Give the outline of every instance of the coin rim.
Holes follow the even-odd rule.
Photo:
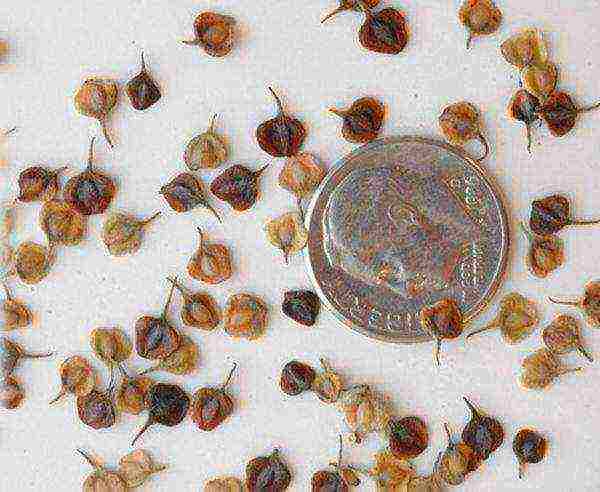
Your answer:
[[[489,306],[505,279],[511,246],[511,236],[505,196],[498,184],[481,162],[476,160],[464,149],[452,145],[440,139],[413,135],[383,137],[375,140],[356,149],[338,159],[330,169],[312,197],[305,215],[305,226],[310,237],[311,232],[310,227],[315,207],[325,188],[338,171],[351,160],[363,153],[370,151],[374,148],[391,144],[406,143],[422,143],[436,146],[456,155],[475,170],[496,196],[500,210],[502,238],[501,259],[499,267],[500,271],[490,286],[487,295],[482,298],[473,309],[464,314],[463,319],[465,324],[471,321]],[[307,244],[304,256],[309,277],[320,299],[332,314],[347,327],[363,336],[383,342],[403,345],[430,342],[433,338],[417,337],[413,338],[395,339],[371,332],[348,319],[337,309],[332,305],[322,290],[312,267],[310,250]]]

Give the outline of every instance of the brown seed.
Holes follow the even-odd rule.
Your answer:
[[[389,446],[392,453],[397,457],[403,459],[411,459],[416,457],[423,453],[427,448],[429,444],[429,435],[427,427],[423,420],[415,416],[411,416],[398,419],[392,419],[389,423]]]
[[[308,153],[300,153],[297,155],[286,159],[285,163],[279,175],[279,186],[291,193],[295,196],[297,203],[299,212],[303,217],[302,204],[302,200],[307,198],[314,192],[325,176],[326,172],[314,156]]]
[[[351,441],[357,444],[361,443],[369,434],[377,432],[390,434],[390,421],[391,417],[387,403],[382,399],[367,385],[356,385],[342,391],[336,404],[336,406],[343,414],[346,423],[351,432]]]
[[[303,144],[307,134],[306,130],[301,121],[288,115],[284,110],[281,100],[271,87],[268,88],[276,102],[278,111],[277,116],[266,121],[259,126],[256,131],[256,137],[261,149],[274,157],[290,157],[298,154]]]
[[[188,375],[194,372],[197,368],[199,356],[199,352],[197,344],[190,338],[186,336],[181,336],[181,341],[179,347],[169,355],[161,359],[156,365],[149,368],[139,374],[144,375],[156,371],[165,371],[177,375]]]
[[[344,387],[341,377],[334,371],[325,359],[321,358],[320,363],[324,371],[317,375],[313,382],[312,389],[317,395],[319,399],[325,403],[331,404],[337,402],[341,394]]]
[[[76,451],[94,468],[94,472],[86,478],[82,488],[83,492],[127,492],[128,488],[127,486],[119,474],[115,472],[107,471],[101,463],[80,449]]]
[[[119,464],[117,472],[129,489],[138,487],[142,485],[153,475],[166,469],[166,465],[156,463],[148,452],[144,450],[138,449],[128,454],[119,460]]]
[[[593,225],[600,223],[600,219],[588,220],[574,219],[571,214],[569,199],[563,195],[555,194],[532,202],[529,222],[530,228],[535,234],[543,235],[556,234],[564,228],[568,226]]]
[[[230,296],[228,300],[224,314],[224,330],[231,336],[235,338],[245,338],[248,340],[255,340],[263,336],[266,330],[268,322],[268,310],[267,306],[263,300],[253,295],[243,293]]]
[[[509,117],[525,124],[527,140],[527,150],[531,153],[532,135],[532,127],[533,123],[539,120],[539,114],[540,102],[538,98],[523,89],[519,89],[513,96],[509,105],[508,112]]]
[[[361,482],[357,475],[356,471],[350,466],[343,465],[343,442],[341,434],[339,437],[339,449],[337,462],[329,463],[333,470],[321,470],[313,474],[311,481],[311,488],[312,492],[348,492],[353,487],[359,486]]]
[[[2,284],[5,291],[5,298],[2,303],[0,314],[1,329],[6,330],[12,330],[20,328],[25,328],[32,325],[33,321],[33,315],[30,309],[21,301],[13,297],[7,284],[3,282]]]
[[[207,54],[214,57],[223,57],[229,54],[233,48],[235,41],[235,32],[236,22],[233,17],[227,16],[212,12],[204,12],[196,17],[194,24],[195,39],[183,41],[184,44],[198,46],[202,47]]]
[[[551,94],[539,110],[541,116],[548,126],[552,135],[556,137],[562,137],[569,133],[574,127],[580,114],[592,111],[600,108],[600,102],[581,108],[576,105],[570,95],[564,92],[557,91]]]
[[[479,461],[471,447],[462,442],[457,442],[454,440],[448,424],[444,424],[448,441],[447,448],[440,457],[437,466],[437,472],[442,480],[447,484],[453,486],[461,485],[466,479],[472,468],[471,464],[475,461]]]
[[[116,397],[116,407],[120,412],[137,415],[146,410],[146,397],[149,390],[156,382],[148,377],[139,377],[141,376],[130,377],[125,371],[121,365],[118,366],[122,373],[123,377],[121,384],[117,390]]]
[[[493,452],[501,446],[504,440],[504,431],[500,422],[494,418],[484,415],[477,409],[473,405],[466,397],[462,397],[471,412],[471,417],[469,422],[462,431],[462,441],[470,447],[480,461],[486,460]]]
[[[492,34],[498,30],[502,21],[502,13],[492,0],[465,0],[459,11],[459,16],[460,22],[468,29],[467,49],[469,48],[474,37]]]
[[[322,19],[321,23],[323,23],[342,12],[353,10],[351,11],[362,12],[361,0],[339,0],[339,6],[335,9],[329,13]],[[364,6],[371,8],[377,7],[381,0],[363,0],[362,3]]]
[[[439,124],[445,138],[452,144],[458,146],[462,146],[472,140],[478,140],[482,145],[484,149],[482,156],[476,159],[479,162],[485,160],[488,156],[490,152],[489,144],[482,132],[481,116],[478,110],[473,104],[464,101],[452,104],[445,108],[439,118]]]
[[[545,278],[557,269],[564,265],[565,261],[565,250],[563,241],[555,235],[537,235],[528,230],[521,224],[523,230],[529,241],[529,246],[526,261],[529,269],[533,275],[539,278]]]
[[[181,309],[181,317],[183,324],[208,331],[214,330],[221,323],[221,311],[213,297],[210,294],[201,292],[192,292],[180,284],[176,278],[168,278],[167,280],[172,283],[181,294],[184,300],[184,304]]]
[[[136,76],[127,83],[126,90],[133,108],[141,111],[147,109],[153,105],[161,99],[161,93],[160,88],[148,72],[145,61],[144,53],[142,51],[141,56],[141,70]]]
[[[368,97],[357,99],[347,110],[340,110],[333,108],[328,111],[343,118],[342,136],[348,141],[352,143],[366,143],[372,141],[378,136],[382,126],[385,113],[385,108],[383,104],[374,98]]]
[[[321,303],[319,297],[314,292],[306,290],[287,291],[284,295],[284,299],[282,305],[282,310],[285,315],[296,322],[305,326],[313,326],[319,314]]]
[[[265,227],[265,231],[268,239],[271,244],[282,251],[284,256],[284,261],[286,265],[289,263],[289,256],[300,252],[306,245],[308,238],[308,233],[302,222],[302,218],[300,214],[295,212],[290,212],[268,222]]]
[[[521,73],[521,77],[523,88],[543,102],[555,91],[558,80],[558,69],[556,65],[550,62],[542,64],[530,65],[524,68]]]
[[[94,118],[100,122],[104,136],[111,149],[113,144],[107,128],[107,121],[110,115],[117,103],[118,91],[118,84],[112,80],[95,78],[84,81],[73,97],[76,110],[81,114],[87,117]]]
[[[188,263],[187,268],[188,274],[193,278],[209,284],[219,284],[231,278],[232,274],[231,255],[229,250],[225,245],[221,244],[207,243],[203,232],[199,227],[197,230],[200,235],[200,243],[196,251]]]
[[[97,430],[102,429],[109,428],[115,425],[116,421],[116,411],[110,393],[106,392],[101,392],[97,390],[93,390],[85,395],[77,397],[77,410],[80,421],[86,425]]]
[[[548,59],[548,53],[547,48],[538,31],[532,28],[523,30],[512,36],[502,43],[501,47],[501,51],[506,61],[520,69],[532,65],[540,65],[546,63]]]
[[[293,360],[287,363],[282,370],[280,380],[280,387],[283,392],[291,396],[296,396],[311,389],[316,376],[314,369],[312,367],[305,363]]]
[[[85,216],[100,214],[104,213],[116,195],[116,187],[112,179],[108,176],[95,170],[93,166],[93,160],[94,156],[93,152],[95,137],[91,141],[89,150],[87,166],[83,172],[72,178],[66,183],[63,194],[65,200],[69,203],[81,214]]]
[[[582,298],[576,301],[568,301],[558,300],[554,298],[549,298],[550,301],[557,304],[579,307],[584,313],[589,324],[595,327],[600,327],[600,281],[593,281],[586,284]]]
[[[54,260],[54,250],[52,245],[48,248],[33,242],[26,241],[20,244],[14,254],[14,258],[16,273],[21,281],[27,284],[37,284],[47,276]]]
[[[523,388],[528,389],[540,390],[548,388],[556,378],[564,374],[581,371],[582,367],[575,367],[573,368],[564,366],[548,348],[543,348],[536,351],[525,358],[521,365],[521,374],[519,380]]]
[[[12,376],[6,376],[0,379],[0,409],[13,410],[18,408],[21,404],[25,397],[24,391],[18,381]]]
[[[462,313],[456,302],[452,299],[443,299],[432,305],[423,307],[419,313],[421,325],[436,341],[435,351],[434,352],[437,365],[441,365],[439,356],[442,341],[454,339],[460,336],[464,329],[463,318]]]
[[[547,454],[548,444],[547,440],[536,431],[525,428],[518,431],[513,441],[513,451],[517,458],[519,465],[519,478],[523,478],[525,469],[528,464],[534,464],[539,463],[545,459]]]
[[[281,492],[287,489],[291,483],[292,477],[289,469],[283,460],[281,459],[279,450],[275,449],[269,456],[261,456],[254,459],[249,462],[246,467],[246,480],[245,482],[248,492],[261,492],[265,491],[274,492]]]
[[[103,226],[102,233],[102,239],[109,253],[114,256],[123,256],[136,253],[141,247],[145,230],[145,228],[161,215],[160,211],[146,219],[139,219],[129,214],[121,212],[116,212],[108,216]]]
[[[95,355],[111,369],[125,361],[131,356],[132,350],[132,345],[127,335],[120,328],[95,328],[90,335],[90,345]]]
[[[234,401],[226,390],[238,365],[234,363],[233,367],[224,383],[219,388],[211,387],[205,387],[200,389],[194,394],[191,411],[191,417],[193,421],[200,430],[207,431],[211,431],[220,425],[233,413],[234,407]]]
[[[61,389],[59,393],[49,404],[55,403],[68,394],[72,394],[78,396],[84,396],[92,392],[96,385],[96,374],[94,370],[87,360],[80,356],[72,356],[63,361],[60,366]]]
[[[160,193],[175,212],[182,213],[188,212],[198,207],[206,208],[221,222],[221,218],[208,202],[204,192],[204,187],[201,180],[189,173],[181,173],[161,188]]]
[[[217,115],[216,114],[212,117],[208,131],[194,137],[187,145],[184,154],[184,162],[190,171],[196,171],[200,169],[214,169],[218,167],[228,159],[228,148],[224,139],[215,132],[214,126]]]
[[[359,31],[359,40],[362,46],[366,49],[377,53],[388,54],[398,54],[403,51],[408,42],[409,36],[407,23],[404,15],[396,9],[392,8],[385,8],[375,13],[363,2],[361,4],[365,15],[365,19]]]
[[[579,324],[576,318],[568,315],[558,315],[543,331],[542,338],[546,347],[555,354],[560,355],[566,354],[576,350],[589,361],[593,363],[593,358],[585,348],[582,341]]]
[[[213,181],[210,188],[212,193],[219,199],[228,203],[235,211],[242,212],[247,210],[255,204],[259,195],[259,178],[268,166],[267,165],[257,171],[254,171],[240,165],[234,165],[223,172],[216,178]]]
[[[50,244],[58,245],[71,246],[79,244],[85,237],[87,230],[87,218],[81,214],[69,203],[63,200],[52,200],[44,203],[39,218],[40,225],[45,234]]]
[[[0,337],[0,367],[1,371],[0,375],[0,379],[11,375],[18,366],[22,359],[35,359],[51,357],[53,354],[52,352],[44,353],[32,353],[25,350],[18,344],[5,337]]]
[[[18,181],[19,191],[18,200],[22,202],[47,201],[55,198],[60,188],[59,179],[60,174],[67,168],[63,167],[56,169],[50,169],[39,166],[33,166],[26,169],[20,173]]]

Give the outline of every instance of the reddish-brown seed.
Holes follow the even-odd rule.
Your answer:
[[[513,96],[508,107],[508,113],[509,117],[525,124],[527,140],[527,150],[531,153],[532,137],[532,127],[533,123],[539,120],[539,115],[540,101],[533,95],[523,89],[519,89]]]
[[[311,389],[316,376],[316,374],[313,368],[307,364],[294,360],[287,363],[282,370],[280,381],[280,387],[283,392],[291,396],[296,396]]]
[[[181,309],[181,317],[182,321],[185,325],[194,327],[209,331],[214,329],[220,324],[221,318],[221,312],[214,298],[209,293],[193,292],[182,286],[175,277],[166,279],[173,284],[183,297],[184,303]]]
[[[19,344],[5,337],[0,337],[0,379],[10,376],[20,363],[22,359],[35,359],[51,357],[54,353],[32,353],[27,351]]]
[[[234,165],[223,172],[216,178],[213,181],[210,188],[212,193],[219,199],[228,203],[235,211],[242,212],[247,210],[255,204],[259,195],[259,178],[268,166],[267,165],[256,171],[251,170],[241,165]]]
[[[314,325],[319,314],[321,303],[319,297],[314,292],[307,290],[295,290],[284,293],[284,299],[282,305],[282,310],[285,315],[298,323],[309,327]]]
[[[195,39],[183,41],[184,44],[196,46],[200,46],[208,55],[215,57],[223,57],[229,54],[233,48],[235,40],[235,32],[236,22],[233,17],[211,12],[204,12],[196,17],[194,24]]]
[[[77,407],[79,419],[86,425],[95,429],[103,429],[112,427],[116,422],[116,411],[110,393],[101,392],[97,390],[93,391],[85,395],[77,397]]]
[[[362,46],[368,50],[379,53],[386,54],[398,54],[403,51],[408,42],[409,36],[407,23],[404,15],[396,9],[392,8],[386,8],[374,13],[368,7],[363,7],[366,17],[359,31],[359,40]]]
[[[498,420],[488,416],[483,415],[466,397],[462,397],[471,412],[471,417],[469,422],[462,431],[462,439],[475,453],[480,460],[485,460],[497,449],[501,446],[504,440],[504,431],[502,425]]]
[[[357,99],[347,110],[340,110],[333,108],[328,111],[343,118],[342,136],[348,141],[354,143],[367,143],[377,138],[382,126],[385,113],[385,108],[383,104],[374,98],[368,97]]]
[[[596,280],[588,283],[585,287],[583,296],[579,300],[571,301],[558,300],[554,298],[550,297],[549,300],[556,304],[566,305],[576,307],[582,309],[587,319],[588,323],[595,327],[600,327],[600,281]]]
[[[127,83],[126,90],[132,105],[136,110],[142,111],[147,109],[153,105],[161,99],[161,91],[157,84],[150,75],[147,69],[144,54],[142,51],[141,56],[141,70],[136,76]]]
[[[555,234],[567,226],[595,225],[600,223],[600,219],[584,220],[572,218],[569,199],[565,195],[555,194],[532,202],[529,223],[531,231],[539,235],[546,235]]]
[[[208,243],[205,239],[205,235],[201,229],[197,228],[200,238],[200,244],[188,263],[187,268],[188,274],[193,278],[209,284],[219,284],[231,278],[232,274],[231,255],[229,249],[225,245],[216,243]]]
[[[389,448],[396,457],[406,459],[411,459],[416,457],[423,453],[427,448],[429,443],[429,435],[427,427],[424,421],[416,416],[410,416],[399,419],[392,419],[389,423]]]
[[[464,329],[463,318],[462,313],[455,300],[447,298],[441,300],[430,306],[423,307],[420,312],[420,321],[423,328],[436,340],[435,357],[437,364],[440,364],[439,355],[442,341],[445,340],[455,339],[461,335]]]
[[[202,207],[207,209],[221,222],[221,218],[208,202],[204,191],[204,187],[201,180],[197,177],[189,173],[181,173],[161,188],[160,193],[175,212],[182,213],[188,212],[198,207]]]
[[[552,135],[556,137],[561,137],[567,135],[574,127],[580,114],[592,111],[600,108],[600,102],[594,104],[586,107],[578,107],[574,102],[571,96],[565,92],[557,91],[550,95],[540,109],[539,113],[546,123]]]
[[[21,172],[18,179],[19,193],[18,200],[22,202],[30,202],[51,200],[55,198],[60,188],[59,181],[59,176],[67,167],[63,167],[56,169],[50,169],[39,166],[32,166]]]
[[[225,382],[219,388],[211,387],[205,387],[198,390],[195,394],[193,398],[191,410],[191,418],[200,430],[211,431],[220,425],[233,413],[234,407],[234,400],[226,391],[230,381],[238,365],[234,364]]]
[[[25,395],[21,386],[17,380],[12,376],[6,376],[0,379],[0,408],[7,410],[13,410],[19,407],[24,399]]]
[[[467,43],[467,48],[469,48],[474,37],[491,34],[497,31],[502,21],[502,13],[492,0],[465,0],[459,11],[459,18],[461,23],[466,27],[469,32]]]
[[[339,0],[339,6],[335,9],[329,13],[322,19],[321,23],[323,23],[342,12],[348,11],[352,11],[361,12],[362,10],[361,4],[369,8],[377,7],[381,0]]]
[[[513,451],[517,458],[519,465],[519,478],[523,478],[526,466],[529,464],[535,464],[539,463],[545,459],[547,454],[548,444],[547,440],[535,430],[525,428],[518,431],[513,440]]]
[[[245,482],[248,492],[282,492],[289,487],[292,478],[289,469],[280,456],[279,450],[275,449],[269,456],[264,456],[258,457],[250,461],[246,467],[246,480]]]

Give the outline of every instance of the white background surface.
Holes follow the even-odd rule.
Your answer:
[[[121,326],[131,335],[136,317],[161,310],[167,290],[166,275],[180,274],[187,285],[202,288],[183,275],[185,266],[197,243],[196,226],[202,226],[213,239],[227,242],[235,254],[236,275],[229,283],[209,289],[223,306],[228,294],[247,290],[264,297],[272,306],[270,327],[264,339],[253,343],[232,340],[221,331],[191,334],[201,347],[201,367],[193,377],[156,376],[164,381],[178,381],[191,391],[205,384],[219,384],[235,360],[240,367],[231,387],[239,405],[234,416],[212,434],[195,430],[189,419],[174,429],[154,427],[139,443],[170,467],[141,490],[197,491],[208,478],[226,473],[242,477],[246,461],[279,445],[294,472],[293,490],[308,490],[311,474],[335,457],[338,435],[344,428],[340,414],[309,396],[291,399],[276,387],[281,366],[292,357],[315,363],[325,355],[352,383],[365,382],[390,395],[400,414],[414,413],[427,419],[432,436],[431,448],[414,465],[425,473],[444,444],[442,422],[447,419],[457,430],[466,422],[467,412],[459,397],[466,395],[504,421],[507,439],[502,448],[461,488],[466,491],[518,490],[593,491],[600,486],[598,427],[598,367],[577,359],[586,369],[542,393],[524,392],[515,383],[521,359],[540,344],[539,332],[518,347],[507,347],[497,333],[445,346],[441,369],[432,366],[432,345],[396,346],[376,343],[342,328],[326,311],[312,330],[298,327],[282,317],[278,308],[285,289],[309,286],[301,256],[284,267],[279,253],[267,244],[261,228],[267,219],[293,208],[289,196],[275,184],[281,161],[274,162],[262,181],[263,197],[252,211],[239,216],[216,204],[225,220],[221,227],[204,211],[175,216],[156,193],[161,185],[184,168],[181,156],[188,139],[205,128],[213,111],[220,114],[217,128],[231,140],[232,160],[256,168],[271,160],[257,147],[253,130],[275,110],[265,87],[272,84],[287,105],[310,129],[305,149],[319,155],[328,166],[354,147],[339,138],[339,121],[325,111],[331,105],[346,105],[359,96],[372,95],[384,100],[389,111],[383,134],[438,135],[436,120],[443,105],[466,98],[481,107],[494,152],[487,165],[504,190],[513,221],[526,215],[529,200],[548,190],[569,191],[579,215],[600,215],[598,184],[600,114],[586,115],[567,139],[552,139],[545,130],[536,131],[533,156],[526,154],[523,128],[505,117],[505,107],[517,84],[517,73],[500,58],[498,44],[517,29],[533,25],[543,29],[561,73],[561,85],[585,105],[600,97],[600,33],[598,1],[559,2],[502,0],[505,21],[499,34],[476,40],[470,52],[464,49],[465,34],[455,18],[459,3],[430,0],[390,2],[407,13],[412,37],[405,54],[393,58],[366,53],[356,43],[360,17],[349,13],[322,27],[318,22],[334,1],[223,0],[219,2],[165,1],[40,2],[4,1],[0,6],[0,37],[8,37],[12,50],[8,64],[0,68],[0,126],[20,128],[8,147],[10,166],[1,173],[3,196],[14,196],[17,173],[30,164],[69,165],[68,177],[83,168],[90,137],[99,133],[96,123],[75,113],[71,96],[83,78],[105,74],[125,82],[138,71],[140,48],[145,49],[149,68],[163,89],[163,100],[148,112],[136,113],[124,98],[110,123],[117,148],[97,145],[97,166],[118,179],[119,191],[113,207],[147,216],[159,208],[165,215],[150,228],[143,250],[133,258],[111,259],[98,240],[102,217],[91,218],[88,238],[80,247],[60,250],[56,267],[45,281],[36,287],[15,286],[14,294],[35,308],[38,326],[12,337],[32,350],[51,348],[58,353],[51,361],[25,362],[17,373],[28,394],[20,411],[0,413],[0,491],[77,491],[90,469],[73,451],[77,446],[96,453],[110,464],[131,450],[129,442],[145,417],[123,416],[115,428],[99,433],[78,423],[72,398],[50,408],[46,402],[59,391],[58,364],[70,354],[89,354],[88,333],[96,326]],[[522,263],[526,244],[517,234],[504,291],[517,290],[540,301],[548,294],[579,294],[585,281],[598,276],[600,228],[565,231],[569,265],[546,281],[533,280]],[[227,59],[215,60],[177,41],[191,36],[194,16],[206,8],[231,14],[239,20],[240,45]],[[518,481],[510,443],[518,427],[532,424],[551,438],[548,462],[530,468],[525,481]],[[22,208],[19,238],[44,241],[37,223],[38,204]],[[365,463],[380,444],[374,437],[361,448],[347,449],[347,460]],[[586,327],[585,340],[600,362],[600,332]],[[558,311],[543,303],[544,323]],[[488,310],[476,323],[484,322],[494,313]],[[136,356],[133,367],[147,367]]]

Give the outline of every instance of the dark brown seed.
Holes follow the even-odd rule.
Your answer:
[[[533,123],[539,120],[539,114],[540,102],[538,98],[523,89],[519,89],[513,96],[508,108],[508,113],[509,117],[525,124],[527,139],[527,150],[531,153],[532,135],[532,127]]]
[[[86,395],[77,397],[77,407],[79,419],[88,426],[95,429],[103,429],[112,427],[116,422],[116,411],[109,393],[94,390]]]
[[[339,0],[339,6],[335,9],[329,13],[322,19],[321,23],[323,23],[340,13],[351,10],[359,12],[362,10],[361,5],[361,0]],[[369,8],[373,8],[377,6],[380,2],[380,0],[362,0],[362,4]]]
[[[306,290],[293,290],[285,293],[282,308],[283,313],[291,319],[302,325],[309,326],[313,326],[315,323],[320,311],[320,299],[314,292]]]
[[[238,364],[234,364],[226,380],[222,386],[217,388],[211,387],[202,388],[195,393],[192,404],[191,413],[191,418],[200,430],[208,431],[212,431],[222,423],[233,413],[234,407],[234,402],[232,398],[226,391],[228,385]]]
[[[548,444],[546,439],[537,432],[530,429],[525,428],[518,431],[513,441],[513,451],[518,459],[519,467],[519,478],[523,478],[525,469],[528,464],[535,464],[544,460],[547,454]]]
[[[189,173],[181,173],[161,188],[160,193],[175,212],[182,213],[188,212],[198,207],[202,207],[207,209],[220,221],[220,217],[207,201],[204,191],[204,187],[200,179]]]
[[[236,211],[240,212],[245,211],[252,207],[256,203],[259,193],[259,179],[261,175],[268,166],[265,166],[257,171],[254,171],[240,165],[234,165],[219,175],[212,183],[210,188],[212,193],[218,198],[226,202]]]
[[[544,235],[556,234],[566,226],[591,225],[600,223],[600,219],[592,220],[584,220],[574,219],[571,214],[569,199],[565,196],[556,194],[532,202],[529,222],[530,228],[535,234]]]
[[[235,37],[235,29],[236,23],[234,18],[216,13],[210,12],[204,12],[196,17],[194,24],[195,39],[183,41],[184,44],[198,46],[202,47],[207,54],[214,57],[223,57],[230,53],[234,45]]]
[[[141,69],[138,75],[137,75],[127,83],[126,90],[132,105],[136,110],[146,110],[161,99],[161,93],[160,89],[148,72],[145,61],[144,53],[142,51],[141,58]]]
[[[284,110],[281,100],[270,86],[269,90],[275,99],[279,113],[273,118],[266,121],[259,126],[256,131],[256,138],[262,150],[274,157],[290,157],[298,154],[304,142],[307,133],[305,127],[299,120],[288,115]]]
[[[147,421],[132,442],[132,447],[145,431],[153,425],[157,424],[169,427],[175,426],[182,422],[186,416],[190,405],[190,399],[186,392],[177,385],[157,383],[149,390],[147,397],[146,403],[149,413]]]
[[[557,91],[550,95],[541,108],[539,112],[542,117],[547,124],[552,135],[556,137],[561,137],[567,135],[574,127],[577,121],[579,114],[595,110],[600,108],[600,103],[596,103],[590,106],[579,108],[574,102],[571,96],[564,92]]]
[[[7,376],[0,379],[0,409],[13,410],[19,407],[24,399],[25,395],[21,386],[17,380],[12,376]]]
[[[66,184],[64,190],[64,199],[80,213],[85,216],[100,214],[104,213],[116,195],[116,187],[111,178],[104,174],[97,171],[93,168],[93,150],[95,138],[92,138],[90,145],[87,166],[86,170],[69,180]]]
[[[144,316],[138,319],[135,324],[136,338],[135,342],[136,350],[140,356],[146,359],[153,360],[166,358],[178,349],[181,343],[181,337],[178,331],[171,326],[168,319],[168,312],[172,299],[175,286],[172,286],[166,303],[160,317]]]
[[[415,416],[411,416],[398,419],[392,419],[389,424],[389,448],[396,457],[404,459],[411,459],[417,457],[427,449],[429,442],[429,435],[427,427],[423,420]]]
[[[60,188],[59,181],[59,174],[67,168],[63,167],[56,169],[49,169],[39,166],[32,166],[21,172],[18,179],[19,193],[18,200],[22,202],[30,202],[51,200],[55,198]]]
[[[405,17],[401,12],[393,8],[385,8],[376,13],[372,13],[369,8],[364,8],[366,16],[365,20],[359,31],[359,40],[362,46],[367,49],[374,52],[386,54],[398,54],[403,51],[408,42],[409,35],[408,28]]]
[[[382,126],[385,113],[385,108],[383,104],[374,98],[365,97],[355,101],[348,110],[340,110],[333,108],[329,111],[343,118],[342,136],[348,141],[354,143],[367,143],[377,138]]]
[[[291,482],[291,474],[287,466],[282,460],[280,456],[279,450],[275,449],[271,455],[258,457],[250,461],[246,467],[246,487],[249,492],[281,492],[287,489]]]
[[[462,431],[462,439],[475,453],[479,460],[485,460],[497,449],[501,446],[504,440],[504,431],[500,422],[493,418],[481,414],[465,396],[463,398],[471,412],[471,419]]]
[[[0,379],[10,376],[23,359],[34,359],[51,357],[54,353],[31,353],[26,351],[18,344],[3,336],[0,340]]]
[[[280,386],[283,392],[291,396],[296,396],[311,389],[316,376],[315,370],[310,366],[304,363],[295,360],[287,363],[283,368],[280,379]]]
[[[445,340],[455,339],[461,335],[464,329],[463,318],[462,313],[456,302],[452,299],[447,298],[439,301],[433,305],[423,307],[420,312],[420,321],[423,328],[436,340],[435,357],[437,364],[440,364],[439,355],[442,341]]]

